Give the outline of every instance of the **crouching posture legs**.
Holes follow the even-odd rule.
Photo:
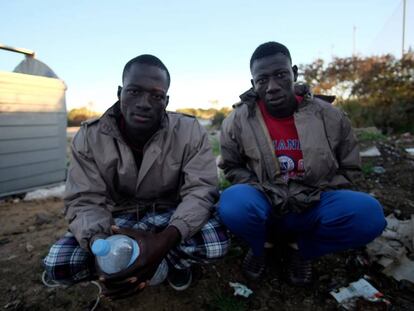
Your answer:
[[[288,277],[291,282],[297,284],[310,282],[309,260],[320,257],[326,254],[333,253],[348,249],[361,247],[380,235],[386,224],[380,203],[368,194],[346,190],[328,191],[322,193],[320,202],[308,210],[302,213],[290,213],[278,219],[271,219],[270,212],[272,207],[263,193],[251,186],[244,184],[239,184],[226,189],[221,196],[219,214],[223,222],[235,235],[240,237],[247,242],[251,249],[244,263],[244,271],[249,277],[258,278],[264,270],[264,245],[269,237],[270,232],[276,232],[280,236],[288,236],[292,247],[291,258],[288,269]]]
[[[169,282],[171,286],[177,290],[184,290],[191,284],[191,265],[195,263],[200,264],[210,263],[221,258],[227,253],[230,242],[225,228],[217,219],[213,217],[203,226],[201,230],[192,237],[171,250],[165,258],[168,264],[169,270]],[[83,281],[96,279],[95,259],[92,254],[80,247],[78,243],[72,234],[69,231],[65,236],[56,242],[51,248],[48,255],[44,259],[43,263],[49,280],[52,280],[62,284],[71,284]],[[119,215],[114,219],[117,226],[121,228],[130,228],[156,232],[162,231],[167,226],[173,210],[158,214],[149,213],[137,222],[136,213],[124,213]]]

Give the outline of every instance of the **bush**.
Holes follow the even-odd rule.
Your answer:
[[[362,58],[358,57],[336,58],[330,63],[325,65],[322,60],[317,60],[309,65],[301,66],[305,81],[313,87],[316,93],[329,94],[329,93],[338,95],[338,104],[349,114],[354,126],[360,127],[375,126],[386,132],[392,131],[397,132],[414,131],[414,87],[414,53],[410,51],[403,58],[398,59],[391,55],[375,56]]]
[[[342,108],[349,116],[354,127],[365,127],[374,126],[380,129],[384,132],[414,132],[414,107],[414,102],[410,104],[404,101],[395,100],[391,105],[382,105],[379,103],[367,106],[360,104],[358,100],[339,101],[338,106]]]
[[[231,109],[232,108],[228,108],[224,107],[220,109],[211,108],[209,109],[203,109],[187,108],[177,109],[177,112],[192,115],[198,118],[203,119],[212,120],[211,126],[214,130],[220,128],[222,122],[226,116],[230,113]]]
[[[91,110],[86,107],[82,107],[80,108],[76,108],[69,111],[67,116],[68,126],[80,126],[81,122],[92,118],[98,117],[101,115],[100,114]]]
[[[219,111],[213,116],[211,124],[212,129],[213,128],[219,129],[222,123],[226,116],[225,112]]]

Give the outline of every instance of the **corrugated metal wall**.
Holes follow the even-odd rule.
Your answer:
[[[65,85],[61,80],[17,73],[0,72],[0,197],[23,192],[39,187],[63,181],[66,176],[66,124]]]

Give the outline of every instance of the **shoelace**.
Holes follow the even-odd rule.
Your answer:
[[[98,282],[94,281],[91,281],[91,284],[93,284],[98,288],[98,292],[97,297],[95,303],[91,309],[90,310],[90,311],[94,311],[99,304],[102,291],[102,287],[101,286]]]
[[[60,287],[64,289],[68,287],[67,285],[61,284],[60,284],[56,282],[51,283],[46,280],[46,271],[44,271],[41,278],[44,285],[49,288],[55,288]],[[94,311],[96,309],[100,302],[101,292],[102,294],[102,288],[100,284],[99,283],[95,281],[91,281],[90,283],[96,286],[98,289],[97,297],[94,304],[91,308],[90,311]]]
[[[43,283],[46,287],[50,288],[63,287],[61,288],[65,287],[65,285],[57,283],[58,282],[49,283],[46,279],[46,271],[43,271],[42,276],[41,278]]]

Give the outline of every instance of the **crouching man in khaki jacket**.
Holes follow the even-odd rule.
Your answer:
[[[243,263],[244,272],[249,278],[258,279],[265,271],[265,242],[281,242],[288,245],[285,258],[287,280],[296,285],[306,285],[312,281],[311,259],[330,253],[362,246],[379,236],[386,225],[381,204],[368,194],[342,189],[350,186],[353,177],[360,167],[359,153],[349,120],[344,113],[327,102],[315,97],[304,87],[295,87],[297,67],[293,66],[289,50],[281,43],[269,42],[259,46],[252,55],[250,62],[253,88],[241,95],[241,101],[223,123],[221,134],[222,161],[220,165],[229,181],[234,185],[224,191],[220,200],[219,215],[231,231],[248,242],[250,249]]]
[[[73,140],[72,149],[72,158],[66,185],[65,204],[65,214],[69,224],[69,232],[52,246],[44,261],[47,277],[51,280],[63,283],[71,283],[99,277],[104,286],[104,294],[114,299],[134,293],[147,285],[160,264],[165,259],[168,264],[168,281],[175,290],[185,290],[192,280],[191,263],[206,263],[224,256],[229,248],[229,240],[225,229],[214,216],[214,204],[218,197],[217,180],[215,160],[210,147],[207,134],[195,118],[165,111],[168,101],[167,93],[170,83],[169,71],[159,59],[151,55],[141,55],[129,61],[123,70],[123,86],[118,89],[118,101],[98,119],[85,122]],[[137,260],[125,271],[112,275],[106,275],[98,270],[90,248],[96,239],[109,236],[115,233],[126,234],[136,240],[140,248],[140,254]]]

